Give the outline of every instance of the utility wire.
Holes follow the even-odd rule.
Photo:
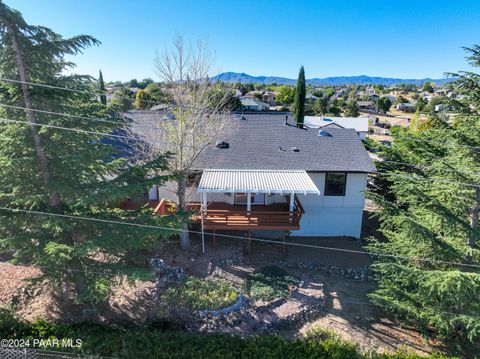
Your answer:
[[[449,184],[460,185],[468,187],[479,188],[480,188],[480,184],[467,183],[461,182],[457,182],[450,179],[446,179],[427,177],[420,177],[404,175],[397,173],[386,172],[374,171],[375,172],[371,172],[368,174],[386,176],[397,177],[414,181],[419,182],[437,182]]]
[[[0,77],[0,81],[16,83],[21,83],[30,85],[43,87],[74,92],[96,95],[97,96],[102,95],[106,95],[106,92],[98,92],[85,90],[81,90],[57,86],[45,84],[46,83],[24,81]],[[421,142],[425,142],[434,143],[442,146],[463,147],[480,150],[480,146],[475,146],[467,145],[452,143],[444,143],[433,140],[413,138],[413,137],[402,136],[399,138]],[[159,104],[156,102],[146,100],[138,99],[140,102]],[[123,96],[122,98],[134,101],[138,100]],[[122,85],[124,88],[126,86]]]
[[[88,117],[69,114],[50,111],[38,109],[34,109],[30,108],[17,106],[2,104],[0,104],[0,106],[2,106],[8,108],[16,109],[21,110],[37,112],[64,117],[76,118],[84,120],[88,120],[93,121],[110,123],[115,124],[122,125],[124,124],[123,122],[108,120],[107,119],[95,118]]]
[[[407,163],[406,162],[394,161],[380,159],[378,162],[381,163],[387,163],[404,165],[422,170],[433,168],[433,166],[415,164]],[[446,170],[451,172],[455,172],[466,175],[476,175],[480,176],[480,172],[463,171],[457,170],[453,168],[446,168],[441,170]],[[448,165],[450,164],[448,164],[443,162],[443,164]]]
[[[58,126],[45,124],[35,123],[31,123],[26,121],[14,120],[4,118],[0,118],[0,121],[11,123],[16,123],[28,126],[34,126],[50,128],[69,131],[73,132],[98,135],[115,138],[124,139],[129,139],[138,140],[138,138],[133,137],[129,136],[117,135],[106,133],[87,130],[78,129],[74,128]]]
[[[32,123],[24,121],[7,119],[5,118],[0,118],[0,121],[12,123],[16,123],[25,125],[30,126],[35,126],[51,128],[57,129],[88,134],[92,134],[121,139],[138,141],[140,139],[132,136],[118,135],[94,131],[78,129],[67,127],[44,124],[36,123]],[[463,186],[478,188],[480,185],[470,183],[456,182],[452,182],[451,180],[427,177],[423,178],[410,176],[394,173],[390,173],[384,172],[377,171],[369,173],[374,174],[392,176],[423,182],[428,181],[434,181],[447,183],[449,184],[454,183],[458,185],[465,185]]]
[[[94,95],[97,96],[108,95],[108,92],[101,92],[85,90],[81,90],[72,88],[58,86],[37,82],[23,81],[14,79],[4,78],[0,78],[0,81],[8,82],[13,83],[24,84],[41,87],[52,89],[62,90],[77,93]],[[155,101],[146,100],[142,99],[134,99],[130,97],[124,96],[117,96],[118,98],[127,99],[133,102],[133,101],[138,101],[149,104],[154,105],[160,104]],[[121,85],[126,89],[128,88]]]
[[[35,126],[51,128],[62,130],[87,134],[91,134],[127,140],[133,140],[137,141],[140,139],[130,136],[116,135],[107,133],[85,130],[59,126],[36,123],[32,123],[24,121],[6,119],[4,118],[0,118],[0,121],[11,123],[15,123],[22,124],[28,126]],[[441,182],[449,184],[453,184],[476,188],[480,187],[480,185],[470,183],[456,182],[452,182],[451,180],[434,178],[428,177],[423,178],[405,175],[394,173],[376,171],[374,172],[370,172],[370,174],[374,174],[381,175],[397,177],[411,180],[421,182],[425,182],[432,181]]]
[[[32,267],[39,269],[52,269],[64,271],[77,272],[85,272],[108,276],[118,276],[119,274],[110,273],[104,272],[98,272],[83,270],[75,270],[67,268],[47,266],[42,265],[42,266],[33,265]],[[346,300],[348,299],[339,299],[332,296],[331,300],[338,300],[340,305],[344,303],[359,305],[369,306],[374,308],[378,310],[382,310],[381,306],[369,302]],[[459,316],[462,315],[466,315],[470,317],[476,317],[480,318],[480,315],[467,314],[457,313],[444,311],[440,311],[436,313],[440,313]],[[15,314],[25,321],[28,321],[17,313]],[[12,264],[4,263],[0,263],[0,265],[4,265],[7,266]],[[341,280],[346,281],[348,280],[345,278],[336,278]],[[6,305],[8,305],[8,302],[1,300]],[[151,275],[151,272],[146,273]],[[16,264],[12,266],[17,266]]]
[[[251,237],[250,240],[262,243],[279,244],[307,248],[328,250],[340,252],[373,256],[395,258],[409,260],[415,260],[432,263],[445,264],[457,266],[462,266],[480,269],[480,265],[431,259],[419,257],[412,257],[389,254],[369,252],[364,251],[313,245],[293,242],[285,242],[285,243],[273,240]],[[17,209],[5,207],[0,207],[1,210],[17,213],[22,213],[33,214],[73,219],[112,224],[131,226],[150,229],[154,229],[181,232],[187,232],[197,234],[201,234],[202,232],[198,231],[173,228],[122,221],[101,219],[91,217],[67,215],[40,211],[21,209]],[[221,237],[239,239],[245,240],[245,237],[223,234],[216,234],[216,236]]]

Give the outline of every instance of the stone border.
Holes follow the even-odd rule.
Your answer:
[[[239,310],[242,306],[245,303],[246,299],[243,294],[240,294],[237,298],[236,302],[228,307],[217,310],[205,310],[199,311],[200,316],[205,316],[209,317],[210,316],[217,317],[222,315],[226,315]]]
[[[357,267],[345,268],[341,268],[334,266],[328,266],[320,264],[301,262],[296,262],[292,263],[286,263],[279,265],[288,268],[302,270],[309,270],[323,272],[335,277],[358,281],[371,281],[375,280],[375,277],[369,266],[367,265]]]

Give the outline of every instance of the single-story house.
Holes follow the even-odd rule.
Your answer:
[[[414,112],[415,110],[415,104],[407,102],[405,103],[401,103],[397,104],[396,109],[405,112]]]
[[[357,105],[360,110],[373,110],[375,109],[375,105],[373,101],[356,101]]]
[[[254,97],[244,96],[240,98],[241,102],[241,106],[242,110],[247,111],[266,111],[269,109],[269,105],[266,103]]]
[[[263,231],[288,231],[291,236],[337,236],[360,237],[368,173],[376,170],[355,129],[332,126],[316,128],[298,128],[288,114],[260,114],[248,113],[234,116],[230,132],[212,139],[211,143],[198,157],[194,166],[196,173],[188,189],[189,207],[198,212],[194,218],[204,231],[227,230]],[[167,185],[150,192],[152,199],[161,201],[165,198],[175,200],[175,191]]]
[[[246,97],[252,97],[257,98],[266,103],[269,105],[274,106],[276,105],[276,98],[278,94],[279,93],[275,91],[259,90],[249,91],[245,96]]]
[[[311,128],[319,128],[336,127],[348,129],[355,129],[361,140],[365,140],[368,132],[368,117],[340,117],[318,116],[304,116],[304,124]]]

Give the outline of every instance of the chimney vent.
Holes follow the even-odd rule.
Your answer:
[[[224,141],[217,141],[219,142],[215,142],[217,143],[215,144],[217,148],[224,149],[228,149],[229,147],[229,143],[228,143]]]

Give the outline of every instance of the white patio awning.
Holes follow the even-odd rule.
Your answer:
[[[256,193],[270,193],[289,194],[293,193],[308,194],[320,194],[319,190],[306,171],[296,170],[238,170],[216,169],[205,169],[203,173],[198,188],[198,192],[213,192],[236,193],[243,193],[247,192]]]

